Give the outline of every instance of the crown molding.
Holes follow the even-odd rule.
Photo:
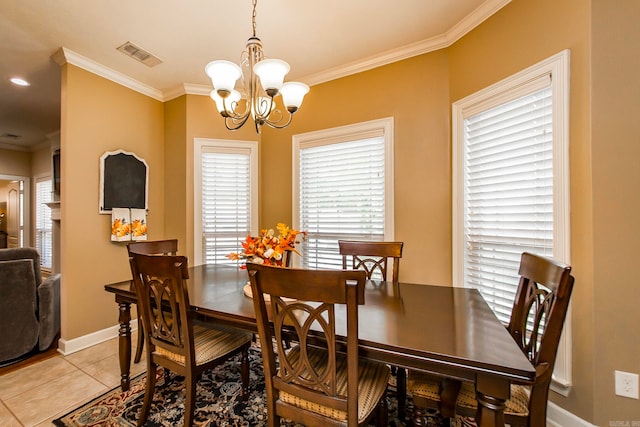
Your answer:
[[[60,66],[68,63],[114,82],[159,101],[164,101],[163,91],[159,90],[140,82],[124,74],[96,62],[64,47],[62,47],[51,56]]]
[[[32,150],[30,149],[32,148],[23,146],[11,144],[10,143],[0,142],[0,149],[12,150],[17,151],[28,152]]]
[[[186,90],[186,85],[188,85],[183,83],[178,85],[177,85],[163,92],[163,98],[165,102],[179,97],[187,93]]]
[[[447,47],[447,41],[445,35],[441,35],[432,38],[410,44],[397,49],[391,50],[343,65],[325,70],[299,79],[311,86],[366,71],[395,62]]]
[[[34,152],[45,149],[50,149],[51,147],[51,142],[47,140],[45,140],[41,142],[30,147],[29,151]]]
[[[512,1],[510,0],[487,0],[444,34],[448,41],[447,47],[450,46],[472,30]]]
[[[344,65],[332,68],[299,79],[311,86],[347,76],[406,59],[448,47],[454,43],[512,1],[510,0],[487,0],[444,34],[411,44]]]
[[[180,96],[188,94],[191,95],[196,95],[209,96],[213,86],[209,86],[194,84],[184,83],[174,87],[169,90],[164,92],[164,100],[167,101],[174,99]]]
[[[349,63],[299,78],[311,86],[373,69],[385,65],[448,47],[453,44],[498,11],[512,0],[487,0],[445,33],[437,36]],[[59,65],[72,64],[162,102],[168,101],[186,94],[209,96],[211,86],[183,83],[163,92],[98,63],[62,46],[52,57]]]
[[[185,92],[186,94],[197,95],[210,96],[210,94],[213,88],[213,86],[200,85],[196,84],[185,84]]]

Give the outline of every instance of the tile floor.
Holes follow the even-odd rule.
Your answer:
[[[110,340],[66,356],[59,354],[54,356],[0,376],[0,427],[11,427],[52,426],[52,420],[66,413],[72,409],[120,384],[117,337]],[[146,364],[144,358],[139,364],[132,364],[131,371],[132,376],[145,370]],[[132,338],[132,344],[136,343],[135,334]]]

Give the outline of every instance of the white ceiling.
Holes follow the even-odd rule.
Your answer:
[[[63,47],[82,59],[146,85],[166,99],[188,87],[210,87],[210,81],[204,73],[204,66],[213,59],[226,59],[237,63],[251,33],[252,0],[152,0],[0,0],[0,148],[30,149],[47,140],[47,136],[60,129],[60,66],[50,57]],[[511,0],[260,0],[257,6],[256,35],[262,40],[264,55],[288,61],[292,69],[285,80],[297,80],[312,85],[447,46],[461,37]],[[163,63],[151,68],[119,52],[116,48],[128,41],[162,59]],[[30,87],[16,87],[7,80],[14,76],[23,77],[32,83]]]

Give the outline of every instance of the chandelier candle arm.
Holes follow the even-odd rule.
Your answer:
[[[215,101],[217,110],[224,119],[225,125],[229,130],[236,130],[243,126],[251,115],[255,123],[256,132],[260,134],[260,129],[264,125],[279,129],[289,126],[292,121],[293,114],[300,108],[305,95],[309,92],[309,88],[306,84],[297,82],[284,82],[284,78],[290,69],[289,63],[278,59],[265,59],[262,49],[262,42],[256,35],[256,10],[257,0],[253,0],[253,12],[252,16],[253,34],[247,41],[246,50],[242,54],[241,66],[226,60],[217,60],[209,62],[205,68],[205,72],[211,79],[214,88],[209,95]],[[276,96],[281,96],[283,104],[288,114],[283,114],[276,106]],[[243,79],[244,88],[240,90],[235,90],[238,79]],[[243,67],[247,67],[247,74],[243,75]]]
[[[210,97],[215,101],[218,112],[224,117],[231,117],[231,116],[236,108],[236,105],[241,98],[241,94],[237,90],[233,89],[224,97],[220,96],[214,88],[210,93]]]

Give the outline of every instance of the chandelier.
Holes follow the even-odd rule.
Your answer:
[[[215,102],[218,111],[224,119],[225,125],[229,130],[236,130],[243,126],[250,116],[254,121],[256,132],[260,133],[261,126],[267,125],[273,128],[286,128],[291,122],[294,114],[299,108],[309,88],[305,83],[291,82],[284,83],[284,78],[290,69],[289,65],[284,61],[277,59],[265,59],[262,50],[262,42],[256,35],[256,8],[257,0],[253,0],[253,8],[252,21],[253,35],[248,40],[246,46],[247,50],[241,53],[240,66],[232,62],[224,60],[216,60],[208,63],[205,68],[205,72],[211,78],[214,88],[209,95]],[[286,109],[285,114],[276,105],[276,98],[279,94],[281,96],[282,104]],[[236,81],[242,77],[242,87],[243,93],[235,89]]]

